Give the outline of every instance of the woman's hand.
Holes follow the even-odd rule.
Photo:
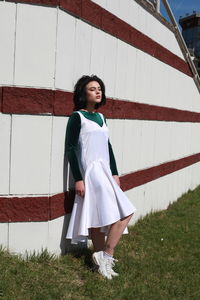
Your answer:
[[[118,175],[113,175],[113,177],[120,188],[120,180]]]
[[[82,197],[84,197],[85,193],[85,185],[83,180],[79,180],[81,181],[76,181],[75,184],[75,190],[76,194]]]

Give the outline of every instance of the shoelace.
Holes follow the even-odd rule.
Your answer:
[[[118,262],[118,260],[113,258],[111,259],[107,259],[106,268],[106,269],[109,273],[114,266],[115,266],[115,262]]]
[[[110,273],[112,268],[111,262],[112,260],[111,259],[107,259],[106,262],[105,266],[106,270],[106,272]]]
[[[114,258],[112,258],[111,263],[111,264],[114,268],[115,265],[115,262],[118,262],[118,260]]]

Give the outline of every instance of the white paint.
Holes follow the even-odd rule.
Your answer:
[[[6,249],[8,248],[8,235],[9,237],[8,228],[8,223],[0,223],[0,246],[1,246]]]
[[[48,251],[51,253],[58,255],[63,254],[61,255],[65,254],[70,251],[81,247],[86,247],[86,244],[82,243],[78,245],[71,245],[71,241],[66,239],[66,235],[70,218],[72,216],[69,214],[66,215],[58,218],[48,222]]]
[[[135,145],[135,138],[133,128],[133,124],[131,120],[124,120],[123,123],[124,128],[123,132],[122,149],[121,149],[123,154],[122,167],[123,173],[127,173],[125,172],[130,169],[134,169],[135,163],[136,160],[134,155]],[[128,140],[129,140],[128,146],[126,143],[123,142],[126,141]],[[118,147],[119,146],[116,146],[116,150]]]
[[[56,88],[72,92],[76,80],[85,74],[95,74],[102,78],[106,86],[106,95],[109,97],[137,102],[200,112],[200,97],[194,82],[192,78],[153,57],[65,12],[56,8],[41,6],[0,2],[0,36],[5,48],[0,48],[0,85],[16,85],[30,87]],[[64,164],[65,136],[68,117],[62,117],[23,115],[8,115],[0,114],[0,139],[1,143],[0,152],[1,165],[0,172],[0,194],[9,196],[14,195],[22,196],[29,195],[37,196],[61,193],[74,185],[72,177],[65,178]],[[171,161],[200,152],[199,142],[200,138],[200,123],[193,123],[107,119],[110,132],[110,138],[120,175],[151,167],[166,162]],[[200,172],[200,162],[128,191],[126,193],[138,210],[133,218],[132,223],[148,213],[166,208],[182,194],[189,189],[193,189],[199,184]],[[50,252],[59,253],[66,250],[68,246],[63,238],[70,215],[47,222],[40,222],[0,224],[0,243],[14,251],[23,253],[34,250],[39,251],[47,247]],[[174,53],[182,57],[173,33],[147,12],[133,0],[94,0],[99,4],[166,47]],[[16,49],[15,46],[15,29],[16,31]],[[17,23],[15,28],[15,18],[17,18]]]
[[[137,76],[136,75],[135,94],[132,100],[137,102],[156,105],[167,107],[175,108],[183,110],[189,110],[193,111],[200,112],[200,97],[198,91],[192,78],[183,73],[139,50],[137,50],[136,59],[136,63],[135,67]]]
[[[156,180],[147,183],[143,185],[130,190],[125,193],[136,207],[137,210],[134,216],[131,220],[130,224],[134,224],[139,218],[143,217],[147,214],[153,212],[162,210],[168,208],[169,204],[174,202],[185,193],[187,193],[189,189],[192,190],[199,185],[198,177],[200,176],[200,164],[199,162],[195,164],[167,175],[159,178]]]
[[[132,120],[131,129],[131,137],[129,140],[124,135],[123,146],[124,154],[124,158],[123,163],[124,161],[124,166],[123,173],[128,173],[129,171],[129,164],[125,162],[130,160],[127,158],[126,160],[127,154],[126,152],[129,147],[130,140],[132,140],[134,144],[133,148],[131,149],[132,151],[132,158],[134,159],[133,163],[133,167],[132,170],[136,170],[140,169],[142,158],[141,152],[142,140],[142,122],[138,120]],[[127,142],[127,140],[128,141],[128,145]]]
[[[141,134],[140,138],[141,140],[140,147],[140,152],[141,158],[140,162],[143,169],[144,167],[144,161],[146,166],[153,166],[155,163],[155,148],[156,148],[155,144],[157,140],[156,138],[155,140],[155,133],[157,126],[156,122],[151,122],[151,126],[150,127],[149,121],[142,121],[141,124]],[[159,159],[159,156],[156,158]]]
[[[102,7],[106,9],[107,7],[107,1],[109,0],[91,0]]]
[[[104,61],[107,50],[105,46],[105,33],[102,31],[94,27],[92,27],[92,36],[91,55],[91,59],[90,70],[89,74],[94,74],[103,79],[104,79]]]
[[[14,54],[15,32],[15,22],[16,8],[16,4],[1,1],[0,4],[0,39],[1,43],[0,50],[0,83],[3,84],[12,85],[13,83],[13,78],[14,58]]]
[[[15,223],[9,223],[9,250],[12,252],[16,252],[24,254],[26,253],[26,251],[30,254],[34,252],[39,253],[46,248],[47,248],[48,244],[48,222],[23,222],[19,223],[17,222]]]
[[[142,32],[149,37],[171,51],[173,53],[183,58],[183,54],[182,53],[175,37],[174,33],[172,32],[164,25],[152,15],[136,2],[133,0],[122,0],[108,1],[110,0],[104,1],[97,1],[91,0],[104,8],[124,21],[133,27]]]
[[[194,154],[200,152],[198,140],[200,139],[199,123],[170,122],[152,121],[128,120],[109,120],[108,124],[110,129],[110,138],[115,154],[120,174],[128,173],[137,170],[141,169]],[[13,117],[12,142],[11,181],[11,194],[35,194],[49,194],[49,189],[48,179],[49,177],[51,134],[51,117],[31,116],[33,117],[17,115]],[[63,166],[64,144],[67,118],[54,117],[51,164],[51,184],[50,193],[60,193],[63,189]],[[2,194],[8,193],[9,145],[10,117],[2,115],[2,139],[5,138],[4,147],[0,149],[3,151],[2,157],[8,157],[1,162],[5,164],[2,183],[5,178],[5,189],[1,191]],[[36,144],[41,146],[36,149]],[[38,178],[38,171],[40,175]]]
[[[127,62],[126,71],[127,75],[126,78],[126,83],[124,89],[122,86],[122,90],[125,92],[126,90],[126,99],[130,101],[133,101],[137,99],[134,99],[135,94],[136,82],[137,77],[136,68],[137,49],[127,44]],[[117,87],[117,82],[116,85]],[[116,94],[117,96],[117,93]]]
[[[200,147],[198,142],[200,137],[200,124],[198,123],[153,121],[137,120],[114,120],[110,119],[108,124],[110,131],[110,139],[113,146],[114,152],[119,170],[120,174],[124,174],[158,165],[167,162],[183,158],[200,152]]]
[[[15,17],[14,4],[2,3],[0,7],[0,12],[4,15],[5,9],[9,18],[2,17],[1,21],[2,25],[0,33],[7,46],[2,55],[3,59],[2,70],[3,78],[0,83],[10,85],[13,79],[13,70],[15,66],[15,85],[34,87],[54,88],[54,74],[55,76],[55,87],[63,90],[72,91],[78,78],[85,74],[96,74],[104,80],[106,87],[106,96],[144,103],[200,112],[199,99],[199,93],[192,78],[153,57],[114,37],[59,9],[33,5],[17,4],[16,47],[14,64],[12,57],[14,53],[14,47]],[[105,6],[117,12],[119,7],[119,13],[131,20],[138,20],[137,15],[144,17],[148,16],[148,23],[144,18],[142,32],[147,29],[166,40],[167,45],[172,45],[170,36],[172,33],[136,3],[132,0],[127,0],[123,3],[119,0],[114,3],[104,1]],[[58,13],[58,26],[56,27],[57,17]],[[103,1],[99,1],[99,4],[103,5]]]
[[[112,135],[110,135],[110,140],[113,150],[117,164],[119,174],[123,173],[122,172],[123,151],[123,145],[124,127],[124,120],[120,122],[117,121],[119,120],[113,120],[112,123]],[[119,142],[120,140],[120,144]]]
[[[125,43],[123,43],[118,40],[117,52],[117,56],[116,67],[117,65],[116,72],[116,87],[115,92],[117,96],[121,99],[127,99],[127,91],[126,86],[127,78],[129,74],[126,68],[128,64],[127,54],[127,44]]]
[[[29,254],[34,252],[32,251],[40,252],[44,249],[47,248],[50,253],[54,253],[58,255],[67,251],[71,248],[70,243],[64,239],[69,221],[70,215],[67,215],[48,222],[36,222],[10,223],[8,228],[8,224],[0,224],[0,244],[6,247],[9,240],[9,249],[12,251],[25,254],[27,250]],[[200,162],[183,169],[159,178],[159,179],[152,181],[125,192],[132,203],[136,206],[137,210],[130,222],[131,226],[139,219],[149,213],[165,209],[179,197],[190,189],[192,190],[199,184],[200,168]]]
[[[64,248],[65,241],[65,237],[63,236],[62,232],[66,230],[64,227],[65,223],[64,222],[65,217],[63,216],[48,222],[48,251],[50,251],[52,253],[58,254],[58,256],[61,252],[61,249]]]
[[[51,134],[52,118],[47,116],[14,115],[12,116],[12,129],[11,152],[11,171],[10,194],[45,194],[49,192],[50,157],[51,145]]]
[[[73,90],[73,84],[74,60],[75,35],[75,26],[76,22],[75,18],[61,10],[58,10],[58,27],[57,38],[56,61],[56,69],[55,86],[56,88],[71,91]]]
[[[70,240],[66,240],[66,234],[70,218],[70,214],[66,215],[58,218],[47,222],[28,222],[4,223],[0,223],[0,246],[14,253],[18,253],[23,255],[36,253],[40,253],[44,250],[47,249],[49,253],[57,255],[64,254],[72,250],[78,246],[71,246]],[[84,247],[87,245],[81,245]]]
[[[111,12],[115,15],[117,15],[120,9],[120,4],[121,0],[119,0],[111,1],[107,0],[107,4],[105,8],[107,8],[105,9]],[[101,5],[99,6],[102,6],[101,3],[97,3]],[[125,0],[122,1],[125,2]]]
[[[104,74],[103,79],[106,86],[106,94],[108,97],[112,97],[115,96],[115,92],[116,74],[116,69],[117,49],[117,39],[108,34],[105,34],[105,47],[104,45],[106,52],[105,51],[104,66]]]
[[[16,37],[16,46],[15,69],[15,78],[14,85],[42,87],[51,88],[54,86],[55,53],[56,41],[56,25],[57,11],[55,8],[51,8],[34,5],[17,4],[17,14]]]
[[[137,50],[136,55],[136,62],[135,66],[136,78],[134,96],[134,101],[138,102],[142,102],[142,98],[144,104],[144,99],[146,99],[144,95],[147,91],[145,87],[144,83],[146,79],[145,70],[146,70],[145,65],[145,54],[141,51]],[[146,98],[148,99],[151,97],[149,96]],[[149,100],[145,100],[145,102],[148,101],[149,103]]]
[[[88,75],[90,68],[91,51],[92,33],[92,27],[86,23],[78,19],[76,21],[76,30],[74,56],[74,69],[73,86],[81,76],[86,75]]]
[[[64,173],[65,168],[64,163],[65,139],[67,123],[68,121],[68,117],[53,117],[52,141],[51,149],[51,166],[50,187],[50,194],[56,193],[60,193],[65,190],[66,190],[67,184],[67,178],[65,183],[64,180],[65,180]]]
[[[5,115],[0,113],[0,139],[1,143],[0,150],[0,195],[5,194],[9,194],[9,175],[10,169],[9,171],[10,163],[10,141],[11,123],[11,119],[10,115]]]

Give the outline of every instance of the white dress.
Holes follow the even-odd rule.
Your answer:
[[[83,242],[86,241],[89,236],[89,228],[94,227],[101,227],[101,231],[107,233],[109,225],[133,213],[136,209],[118,185],[112,176],[110,165],[108,143],[108,128],[101,113],[99,113],[103,121],[102,127],[95,122],[86,118],[81,112],[77,111],[79,113],[81,120],[81,126],[78,144],[78,150],[77,154],[80,168],[85,185],[85,194],[84,198],[76,195],[68,229],[66,237],[68,239],[72,239],[71,243]],[[127,229],[123,232],[127,234]]]

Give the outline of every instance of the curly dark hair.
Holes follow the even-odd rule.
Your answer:
[[[77,110],[86,108],[87,105],[86,92],[85,88],[88,83],[92,81],[97,81],[101,87],[102,94],[102,98],[100,103],[96,103],[95,105],[95,109],[98,109],[100,106],[105,105],[106,101],[105,90],[105,86],[103,82],[98,76],[94,75],[88,76],[90,75],[83,75],[77,82],[75,85],[74,90],[74,94],[73,98],[74,104],[74,110]]]

